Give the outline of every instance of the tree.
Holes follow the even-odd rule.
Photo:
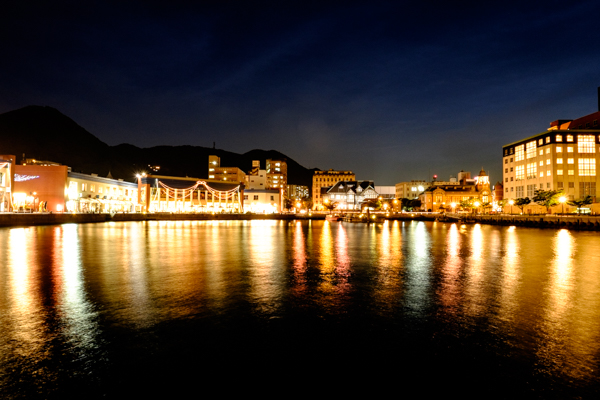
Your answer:
[[[413,209],[421,207],[422,203],[420,199],[414,199],[409,202],[409,206],[412,210]]]
[[[323,205],[328,211],[332,211],[337,207],[338,203],[337,202],[326,201]]]
[[[530,200],[527,196],[526,198],[518,198],[514,200],[514,205],[520,208],[522,213],[525,206],[531,203],[531,198]]]
[[[580,214],[581,210],[582,207],[586,205],[592,204],[593,200],[593,198],[589,195],[587,195],[583,198],[578,200],[568,201],[567,204],[578,207],[577,208],[578,214]]]
[[[380,201],[376,199],[371,199],[363,202],[360,209],[371,208],[375,210],[379,210],[381,207],[382,206],[381,201]]]
[[[542,206],[546,207],[547,213],[550,213],[550,208],[560,203],[559,202],[558,199],[565,194],[561,191],[551,190],[546,191],[539,189],[541,190],[536,190],[534,194],[533,201]]]
[[[482,207],[485,213],[486,208],[487,209],[492,208],[492,204],[489,202],[484,202],[486,203],[482,203]]]
[[[402,198],[400,201],[401,209],[407,211],[411,211],[412,209],[411,205],[410,207],[411,200],[407,198]]]

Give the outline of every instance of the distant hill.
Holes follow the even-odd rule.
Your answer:
[[[251,168],[252,160],[261,160],[261,168],[265,168],[265,160],[269,158],[286,159],[288,166],[288,183],[311,187],[314,169],[307,169],[285,155],[275,150],[252,150],[244,154],[239,154],[222,150],[196,146],[159,146],[147,148],[140,148],[130,144],[122,144],[115,146],[109,146],[54,108],[38,106],[28,106],[20,109],[0,114],[0,154],[14,154],[19,162],[25,153],[26,158],[54,161],[71,167],[73,171],[85,173],[96,173],[101,176],[107,176],[109,172],[115,178],[133,181],[135,174],[141,171],[148,171],[148,165],[160,165],[160,175],[177,176],[188,176],[202,178],[208,178],[208,155],[218,155],[221,159],[221,165],[227,167],[237,167],[247,173]]]

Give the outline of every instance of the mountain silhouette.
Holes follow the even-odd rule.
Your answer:
[[[266,159],[286,159],[288,167],[288,184],[311,186],[314,169],[307,169],[285,155],[275,150],[263,150],[255,149],[243,154],[239,154],[223,150],[196,146],[157,146],[143,149],[128,143],[110,147],[71,119],[52,107],[32,105],[16,110],[0,114],[0,154],[14,154],[19,162],[24,157],[52,161],[69,166],[76,172],[87,173],[95,173],[101,176],[106,176],[110,173],[112,177],[134,182],[136,173],[150,172],[149,165],[160,165],[160,171],[154,174],[170,176],[208,178],[208,155],[218,155],[221,159],[221,167],[237,167],[246,172],[251,171],[252,160],[260,160],[261,168],[265,168]]]

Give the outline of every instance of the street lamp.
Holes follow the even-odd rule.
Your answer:
[[[511,211],[510,215],[511,214],[512,216],[512,206],[514,205],[514,201],[515,200],[511,199],[510,198],[509,203],[511,207],[510,209]]]
[[[475,213],[477,213],[478,209],[479,205],[480,207],[480,203],[479,201],[475,201],[474,204],[474,205],[476,208]]]
[[[455,213],[455,208],[457,204],[454,202],[453,202],[450,204],[452,208],[452,212]]]
[[[564,196],[562,196],[558,199],[559,201],[562,205],[562,213],[560,214],[564,215],[564,203],[566,202],[567,198]]]

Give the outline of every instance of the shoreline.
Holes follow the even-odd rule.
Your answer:
[[[0,227],[17,227],[51,225],[74,223],[128,222],[133,221],[205,221],[214,220],[221,221],[225,220],[236,221],[261,220],[325,220],[326,214],[298,215],[294,214],[205,214],[169,213],[118,213],[114,214],[60,213],[0,213]],[[429,213],[424,214],[412,213],[394,214],[389,216],[379,215],[376,223],[382,220],[399,221],[433,221],[470,224],[475,223],[509,226],[518,226],[540,228],[600,231],[600,217],[596,216],[572,215],[565,216],[547,215],[480,215],[448,214],[444,215]]]

